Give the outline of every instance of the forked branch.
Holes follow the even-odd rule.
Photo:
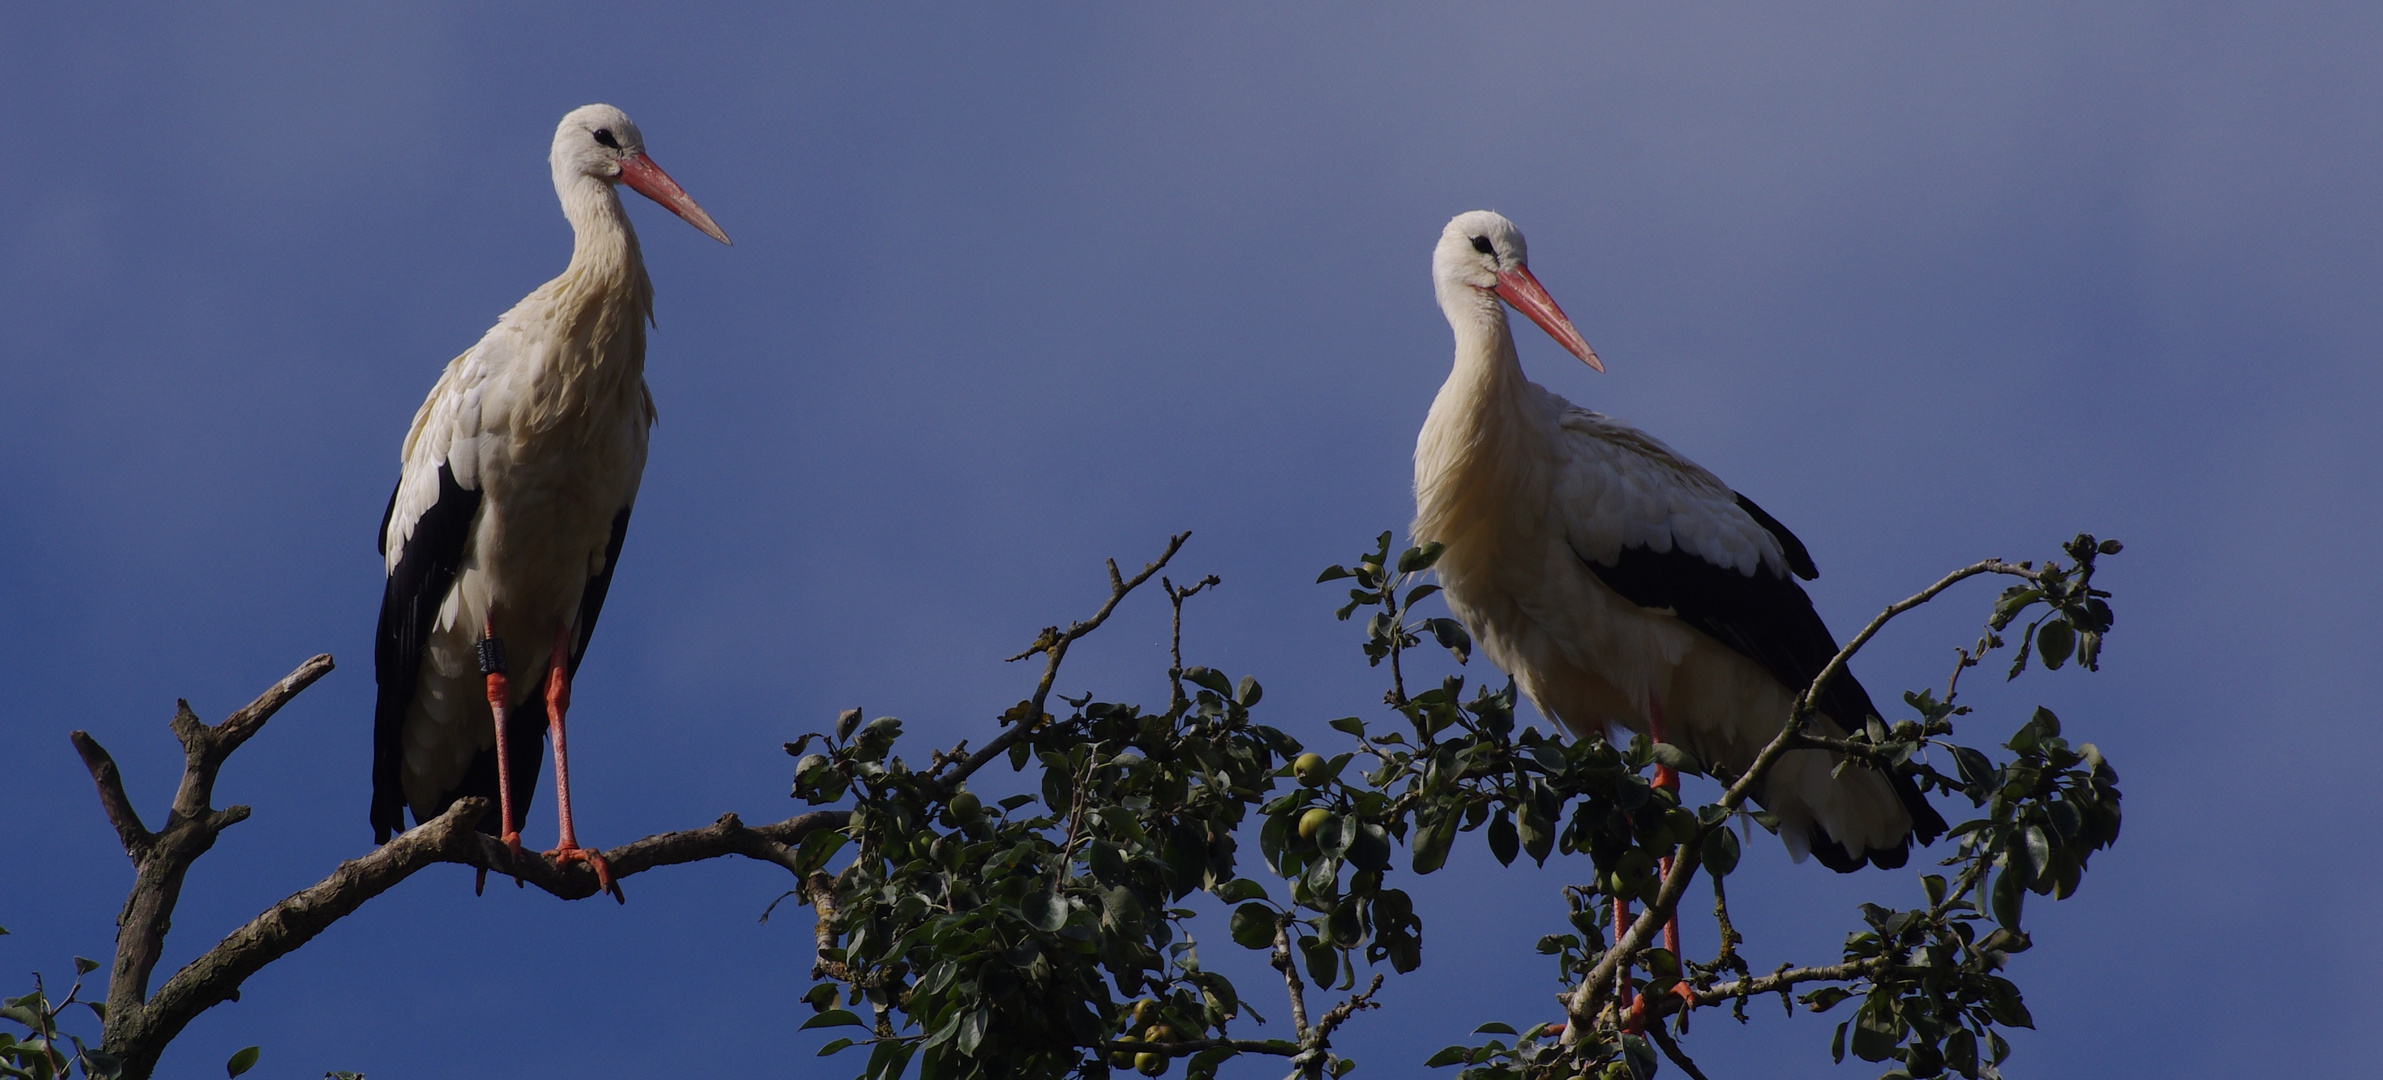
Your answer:
[[[102,807],[135,867],[135,880],[120,919],[117,950],[110,977],[103,1046],[121,1062],[126,1080],[149,1077],[166,1045],[204,1010],[235,997],[243,980],[310,941],[339,919],[426,867],[446,862],[509,875],[564,899],[588,898],[600,890],[594,873],[582,862],[561,866],[533,854],[515,860],[504,845],[477,827],[493,808],[485,799],[467,798],[362,857],[343,862],[322,880],[273,905],[172,975],[153,997],[147,992],[187,871],[224,829],[248,817],[248,807],[212,808],[213,785],[224,762],[286,703],[333,668],[331,657],[315,656],[220,724],[206,725],[182,701],[170,725],[185,751],[185,770],[164,824],[154,833],[143,824],[124,789],[119,769],[110,754],[85,731],[69,736],[95,782]],[[796,869],[795,848],[811,833],[845,826],[847,813],[821,810],[763,826],[746,826],[732,813],[703,828],[653,835],[602,852],[616,881],[657,867],[737,855]]]

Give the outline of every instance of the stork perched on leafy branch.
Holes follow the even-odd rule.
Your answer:
[[[1806,547],[1770,514],[1649,434],[1569,402],[1524,378],[1504,307],[1509,303],[1596,371],[1603,364],[1529,269],[1523,236],[1499,214],[1473,210],[1449,221],[1433,253],[1434,284],[1457,343],[1453,370],[1434,401],[1417,443],[1413,537],[1445,545],[1435,567],[1449,605],[1485,651],[1545,713],[1583,737],[1621,728],[1684,747],[1699,761],[1732,773],[1744,770],[1785,721],[1796,698],[1837,652],[1837,644],[1795,579],[1817,574]],[[1780,760],[1758,796],[1797,861],[1809,854],[1837,871],[1903,864],[1913,835],[1930,842],[1946,827],[1912,781],[1805,748]],[[1878,713],[1865,690],[1849,675],[1832,680],[1812,721],[1817,734],[1841,736]]]

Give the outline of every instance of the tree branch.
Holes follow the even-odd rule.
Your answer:
[[[135,863],[136,878],[119,921],[117,952],[110,978],[103,1046],[122,1061],[126,1080],[141,1080],[152,1073],[165,1046],[205,1009],[235,998],[244,979],[299,948],[337,921],[425,867],[449,862],[507,874],[564,899],[586,898],[600,891],[594,873],[584,862],[558,866],[539,855],[515,859],[502,843],[477,828],[493,808],[486,799],[459,799],[447,811],[360,858],[345,861],[320,881],[273,905],[175,973],[152,997],[147,990],[187,872],[226,827],[248,817],[248,807],[211,808],[212,789],[221,765],[286,703],[332,669],[333,661],[326,654],[311,659],[218,725],[208,726],[181,701],[170,726],[185,750],[185,770],[165,825],[153,834],[143,826],[125,794],[117,765],[105,749],[85,731],[72,732],[71,740],[93,778],[103,808]],[[800,865],[794,851],[807,835],[848,824],[845,811],[816,811],[763,826],[746,826],[732,813],[703,828],[648,836],[603,852],[615,880],[656,868],[737,854],[794,870]]]
[[[1288,937],[1289,915],[1279,916],[1277,930],[1271,956],[1271,965],[1278,969],[1285,978],[1291,1013],[1295,1039],[1304,1046],[1309,1038],[1310,1028],[1304,997],[1304,985],[1297,972]]]
[[[154,836],[143,824],[124,791],[118,767],[106,750],[84,731],[70,732],[70,739],[94,780],[103,809],[118,834],[122,845],[137,867],[154,841]]]
[[[1181,548],[1191,535],[1189,531],[1173,536],[1162,554],[1130,579],[1122,578],[1113,559],[1107,565],[1112,594],[1089,620],[1071,624],[1064,632],[1055,626],[1044,628],[1030,647],[1007,660],[1012,663],[1040,652],[1047,657],[1045,669],[1024,713],[978,751],[952,767],[953,771],[935,778],[947,791],[1007,751],[1010,746],[1028,735],[1037,726],[1069,645],[1100,627],[1127,595],[1158,573]]]

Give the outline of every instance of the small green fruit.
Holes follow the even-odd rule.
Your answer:
[[[1321,755],[1311,752],[1300,755],[1293,763],[1293,772],[1300,784],[1310,787],[1319,787],[1327,782],[1327,762]]]
[[[1137,1072],[1145,1076],[1154,1077],[1162,1076],[1168,1071],[1169,1060],[1165,1055],[1146,1052],[1136,1056],[1134,1066]]]
[[[1301,839],[1313,841],[1323,825],[1331,819],[1331,812],[1324,808],[1318,807],[1307,810],[1299,820],[1297,831]]]
[[[1131,1017],[1134,1025],[1147,1026],[1156,1022],[1158,1018],[1160,1006],[1155,1000],[1148,998],[1137,1000],[1131,1007]]]
[[[1618,862],[1617,870],[1625,879],[1634,880],[1648,873],[1654,866],[1654,859],[1640,849],[1633,848],[1623,853]]]
[[[981,814],[983,809],[981,799],[972,792],[962,791],[950,799],[948,807],[952,815],[960,821],[972,820]]]
[[[1136,1055],[1131,1051],[1119,1050],[1112,1052],[1109,1056],[1109,1062],[1112,1067],[1123,1069],[1133,1067]]]

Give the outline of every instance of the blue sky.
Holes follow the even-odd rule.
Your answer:
[[[1554,390],[1654,431],[1786,520],[1822,565],[1814,599],[1840,632],[1952,566],[1984,556],[2041,557],[2080,528],[2127,540],[2105,670],[1972,685],[1988,734],[2046,703],[2124,774],[2128,827],[2073,901],[2030,906],[2039,948],[2017,964],[2041,1030],[2017,1039],[2024,1076],[2344,1074],[2372,1067],[2377,862],[2366,802],[2377,786],[2377,337],[2383,317],[2383,13],[2370,7],[1751,5],[813,7],[452,6],[12,9],[0,18],[0,507],[0,811],[15,868],[0,881],[0,984],[106,952],[129,872],[64,736],[87,727],[112,748],[153,821],[180,765],[164,724],[178,695],[216,718],[316,651],[341,662],[225,771],[218,799],[256,807],[190,877],[167,966],[366,847],[370,641],[380,589],[373,539],[406,423],[441,366],[568,255],[542,156],[556,118],[589,100],[626,108],[660,160],[737,240],[724,249],[648,204],[633,206],[660,299],[648,370],[662,416],[626,556],[577,693],[572,738],[582,838],[604,845],[734,812],[768,821],[792,812],[780,742],[858,704],[940,744],[975,735],[1031,685],[1001,658],[1100,599],[1102,557],[1135,565],[1187,528],[1182,574],[1226,579],[1190,618],[1189,655],[1267,684],[1266,718],[1316,743],[1380,692],[1314,573],[1407,519],[1411,442],[1451,351],[1428,285],[1428,249],[1452,213],[1494,207],[1526,230],[1536,271],[1610,366],[1598,377],[1526,330],[1525,367]],[[755,922],[784,881],[763,865],[723,862],[632,878],[626,908],[495,889],[475,900],[461,868],[424,873],[251,981],[174,1045],[165,1073],[200,1076],[242,1045],[265,1047],[259,1075],[847,1075],[859,1061],[810,1057],[807,913]],[[1401,1075],[1481,1020],[1552,1016],[1550,969],[1527,946],[1556,922],[1561,872],[1499,872],[1478,852],[1418,886],[1427,962],[1340,1039],[1372,1075]],[[1858,899],[1910,896],[1909,874],[1838,878],[1757,844],[1732,898],[1774,897],[1753,928],[1755,966],[1831,960]],[[1706,1017],[1692,1045],[1714,1076],[1874,1076],[1826,1063],[1827,1020],[1758,1008],[1748,1028]],[[1985,609],[1983,585],[1897,626],[1857,666],[1875,692],[1936,684]],[[1162,604],[1152,594],[1078,653],[1060,689],[1163,701]]]

